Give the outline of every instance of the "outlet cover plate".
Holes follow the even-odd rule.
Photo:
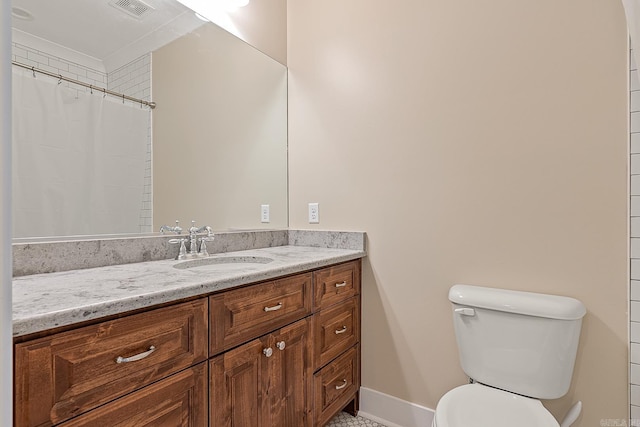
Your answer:
[[[318,224],[319,222],[319,204],[317,203],[309,203],[308,207],[309,219],[309,223],[312,224]]]

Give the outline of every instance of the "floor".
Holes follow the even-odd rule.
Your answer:
[[[355,427],[359,426],[374,427],[386,427],[383,425],[375,422],[365,418],[358,416],[359,417],[354,417],[347,413],[341,412],[328,423],[325,427]]]

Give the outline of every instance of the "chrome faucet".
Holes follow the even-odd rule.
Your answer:
[[[195,226],[195,221],[192,221],[192,225],[189,229],[189,235],[190,249],[188,253],[185,244],[187,239],[185,238],[169,240],[169,243],[180,243],[180,250],[177,259],[181,260],[193,258],[209,256],[206,245],[206,242],[210,242],[214,240],[214,235],[210,226],[203,226],[199,228]],[[205,231],[208,234],[198,239],[197,235]],[[198,240],[200,241],[200,248],[198,251]]]
[[[178,235],[182,233],[182,229],[179,225],[179,221],[177,219],[175,222],[176,225],[173,227],[165,225],[160,226],[160,233],[163,234],[166,232],[173,232]]]

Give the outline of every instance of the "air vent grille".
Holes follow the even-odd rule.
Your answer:
[[[128,14],[129,15],[140,19],[152,12],[155,9],[141,0],[113,0],[108,3],[112,6]]]

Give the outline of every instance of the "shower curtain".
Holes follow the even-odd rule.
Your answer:
[[[13,80],[13,237],[38,237],[106,234],[139,232],[140,210],[143,204],[144,176],[150,118],[148,109],[107,96],[66,87],[55,79],[42,75],[33,76],[31,72],[13,69]]]

